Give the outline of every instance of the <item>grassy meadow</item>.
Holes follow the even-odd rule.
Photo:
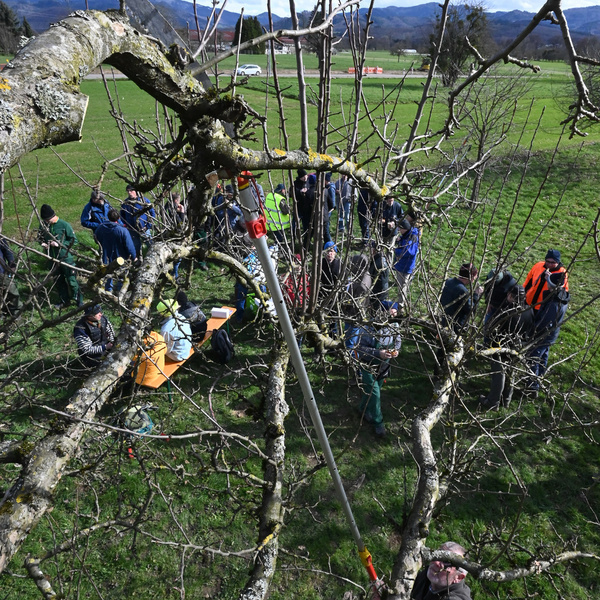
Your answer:
[[[514,126],[490,163],[482,184],[481,204],[474,208],[461,206],[424,228],[421,258],[412,288],[413,312],[425,318],[444,281],[464,261],[472,258],[486,270],[496,265],[499,252],[507,258],[512,273],[522,282],[531,264],[543,259],[547,248],[559,247],[570,270],[571,306],[559,341],[551,350],[550,392],[534,402],[517,399],[513,410],[482,414],[474,400],[489,387],[489,364],[473,356],[460,375],[465,404],[458,401],[433,433],[442,472],[449,468],[449,457],[477,442],[473,460],[460,465],[465,474],[440,508],[429,534],[429,547],[453,538],[469,548],[473,559],[489,563],[504,544],[513,541],[511,553],[493,564],[506,570],[528,562],[528,549],[546,556],[573,547],[600,555],[598,466],[600,459],[597,422],[600,389],[598,339],[600,276],[594,242],[600,184],[598,131],[592,129],[587,139],[568,140],[562,133],[563,101],[571,88],[560,63],[549,63],[520,100]],[[248,572],[251,554],[225,555],[254,546],[258,535],[252,506],[260,504],[261,489],[249,476],[261,477],[261,460],[233,442],[216,447],[233,472],[215,474],[194,440],[144,440],[136,445],[137,461],[125,458],[122,439],[100,428],[91,431],[56,493],[55,509],[39,524],[0,581],[1,597],[11,600],[35,597],[36,591],[21,566],[28,552],[37,557],[94,523],[138,521],[123,533],[115,527],[100,530],[71,551],[55,556],[41,566],[65,598],[182,598],[182,591],[190,598],[236,598]],[[355,416],[359,392],[342,361],[334,354],[323,360],[305,348],[304,354],[320,409],[359,526],[379,573],[388,578],[400,543],[399,525],[411,500],[416,476],[410,449],[411,421],[430,402],[434,362],[426,335],[405,324],[404,349],[384,387],[382,405],[390,435],[381,442]],[[325,469],[312,473],[318,459],[306,434],[308,418],[293,374],[285,397],[292,409],[286,422],[287,478],[300,482],[288,498],[286,524],[281,534],[282,553],[270,596],[273,600],[341,598],[346,591],[359,592],[347,579],[368,584]],[[200,355],[178,372],[173,393],[141,391],[135,402],[152,403],[158,431],[174,434],[215,427],[207,415],[214,415],[219,426],[262,442],[263,397],[273,344],[279,340],[276,328],[249,320],[231,330],[237,357],[225,368]],[[0,435],[10,438],[52,420],[44,405],[60,409],[81,381],[73,371],[72,319],[29,339],[27,335],[41,319],[33,313],[19,333],[27,342],[0,356]],[[82,141],[33,153],[21,161],[21,169],[36,204],[48,203],[73,225],[82,243],[93,246],[91,235],[79,226],[79,216],[105,161],[118,158],[124,150],[100,81],[85,81],[81,90],[91,97]],[[474,598],[532,598],[581,600],[600,598],[599,565],[590,560],[555,568],[555,580],[543,575],[505,584],[470,582]],[[38,224],[29,221],[30,205],[19,171],[14,167],[6,177],[4,234],[30,241]],[[194,271],[188,295],[207,308],[234,303],[232,275],[213,263],[208,272]],[[127,80],[109,86],[127,119],[155,132],[156,103]],[[404,132],[414,116],[423,80],[410,78],[403,83],[393,119]],[[291,147],[299,145],[296,80],[281,78]],[[236,89],[257,111],[273,110],[275,99],[266,92],[264,75]],[[353,81],[339,78],[332,83],[332,97],[341,98],[343,107],[332,123],[341,127],[353,114]],[[365,78],[364,91],[368,103],[375,103],[400,84],[399,79]],[[115,204],[126,195],[124,181],[111,166],[101,186]],[[396,70],[397,57],[373,52],[367,64]],[[123,395],[102,411],[101,418],[111,424],[128,399]],[[444,93],[442,89],[430,120],[432,130],[443,124]],[[281,146],[277,121],[268,119],[269,146]],[[0,491],[9,483],[18,469],[0,464]],[[470,131],[466,126],[457,131],[448,163]],[[84,247],[78,264],[89,268],[96,259]],[[347,70],[347,56],[337,55],[336,68]],[[293,57],[281,57],[281,68],[294,68]],[[123,315],[107,307],[111,319],[117,326]],[[10,383],[23,369],[27,372],[26,382]],[[241,60],[260,64],[265,72],[264,56]],[[362,120],[361,135],[368,135],[368,121]],[[377,150],[369,144],[363,156]],[[175,292],[167,283],[163,294]],[[317,92],[317,79],[308,79]]]

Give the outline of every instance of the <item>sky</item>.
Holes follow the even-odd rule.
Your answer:
[[[542,5],[544,0],[483,0],[489,11],[501,11],[522,10],[530,12],[537,12]],[[226,10],[233,12],[239,12],[243,6],[245,15],[256,15],[266,11],[266,0],[228,0]],[[413,6],[436,0],[375,0],[375,7],[398,6]],[[281,17],[289,15],[289,0],[271,0],[272,12]],[[562,9],[600,5],[600,0],[563,0]],[[298,12],[305,10],[312,10],[315,4],[315,0],[296,0],[296,7]],[[208,0],[197,0],[198,4],[213,5]],[[363,0],[363,6],[368,5]]]

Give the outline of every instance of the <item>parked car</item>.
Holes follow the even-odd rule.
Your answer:
[[[261,75],[262,72],[261,67],[255,64],[245,64],[237,67],[236,75],[241,76],[256,76]]]

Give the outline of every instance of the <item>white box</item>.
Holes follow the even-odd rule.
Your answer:
[[[223,318],[227,319],[230,315],[230,313],[229,309],[223,308],[216,308],[216,307],[211,309],[211,317],[218,318]]]

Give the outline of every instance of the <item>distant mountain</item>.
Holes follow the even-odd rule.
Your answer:
[[[376,40],[384,36],[390,44],[401,42],[412,48],[427,38],[440,8],[438,2],[429,2],[418,6],[375,8],[372,13],[373,23],[370,30]],[[50,23],[58,21],[73,11],[84,7],[83,0],[74,1],[54,0],[23,1],[19,0],[3,0],[21,17],[26,16],[33,29],[39,32],[47,29]],[[534,13],[516,11],[488,13],[488,17],[492,38],[499,43],[512,36],[529,22]],[[600,36],[600,6],[565,10],[571,31],[575,38],[588,35]],[[168,19],[177,27],[195,27],[195,22],[192,3],[181,0],[157,0],[155,4],[163,14]],[[223,11],[219,29],[233,30],[240,14],[227,11]],[[119,0],[89,0],[90,8],[100,10],[119,8]],[[548,37],[561,34],[558,27],[545,21],[538,29],[538,34]],[[211,7],[197,5],[199,23],[202,28],[211,12]],[[273,15],[275,28],[291,28],[291,19]],[[258,15],[259,22],[268,27],[268,13]],[[345,26],[342,17],[333,22],[336,30]],[[359,12],[364,20],[367,10],[362,8]]]

